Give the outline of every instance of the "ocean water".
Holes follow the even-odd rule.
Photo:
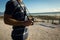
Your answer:
[[[35,16],[60,16],[60,13],[30,13],[30,15]]]
[[[36,16],[44,16],[42,15],[47,16],[47,15],[50,16],[60,16],[60,12],[50,12],[46,13],[29,13],[31,14],[27,13],[28,17],[29,15]],[[4,14],[5,13],[1,13],[0,11],[0,16],[3,16]]]
[[[0,16],[3,16],[4,14],[5,13],[0,13]]]

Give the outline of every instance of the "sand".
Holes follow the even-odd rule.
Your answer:
[[[28,39],[26,40],[60,40],[60,25],[53,25],[52,27],[52,24],[47,23],[35,22],[34,25],[28,27],[29,33]],[[0,18],[0,40],[12,40],[11,35],[12,30],[12,26],[4,24],[3,18]],[[42,24],[43,24],[43,25],[42,26]]]

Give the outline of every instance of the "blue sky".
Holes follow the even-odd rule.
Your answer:
[[[53,12],[60,11],[60,0],[23,0],[30,13],[43,12]],[[8,0],[0,0],[0,12],[4,12],[5,11],[5,7],[6,3]]]

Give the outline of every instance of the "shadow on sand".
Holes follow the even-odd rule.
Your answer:
[[[52,26],[49,26],[42,24],[38,24],[45,27],[56,28]]]

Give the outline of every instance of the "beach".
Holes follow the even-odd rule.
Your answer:
[[[60,25],[55,25],[48,23],[36,22],[34,22],[34,25],[28,27],[29,33],[27,40],[60,40]],[[2,17],[1,19],[0,17],[0,40],[12,40],[11,35],[12,29],[13,31],[12,26],[8,25],[5,24]]]

